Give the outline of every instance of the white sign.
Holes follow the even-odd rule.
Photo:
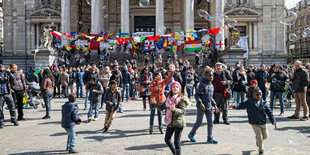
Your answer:
[[[154,36],[154,32],[135,32],[137,33],[132,33],[132,37],[143,37]]]

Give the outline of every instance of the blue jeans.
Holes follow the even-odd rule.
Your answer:
[[[44,103],[45,103],[46,111],[46,116],[50,116],[51,102],[53,96],[53,92],[44,92],[43,94],[42,92]]]
[[[75,92],[73,90],[73,85],[68,85],[68,90],[67,91],[69,92],[69,88],[70,89],[70,93],[68,93],[67,92],[68,95]]]
[[[77,98],[82,97],[83,97],[83,86],[79,84],[76,84],[76,94]]]
[[[88,118],[92,118],[93,111],[93,107],[95,110],[95,117],[93,118],[98,118],[99,109],[100,105],[99,102],[95,102],[91,101],[90,103],[90,107],[88,113]]]
[[[136,96],[136,89],[133,89],[133,96],[132,96],[135,100]]]
[[[213,138],[212,132],[213,130],[213,121],[212,119],[213,115],[212,110],[207,110],[203,111],[199,108],[197,108],[196,122],[195,122],[194,126],[191,131],[190,133],[193,137],[196,133],[196,132],[201,125],[203,120],[203,116],[205,115],[207,119],[208,127],[208,140],[214,139]]]
[[[66,131],[68,135],[67,144],[67,148],[70,150],[74,150],[75,146],[76,133],[75,132],[74,127],[72,128],[65,128]]]
[[[271,91],[270,96],[270,107],[272,111],[274,108],[274,97],[275,99],[276,95],[279,100],[281,109],[281,113],[285,112],[284,111],[283,103],[283,99],[282,96],[283,92],[275,92]]]
[[[89,91],[90,90],[86,89],[86,94],[85,99],[84,108],[87,109],[88,101]]]
[[[124,93],[126,89],[126,98],[127,100],[126,101],[130,100],[129,99],[129,84],[123,84],[122,98],[122,102],[124,102]]]
[[[188,93],[188,97],[189,99],[192,95],[193,97],[193,87],[186,87],[187,95]]]
[[[233,103],[237,103],[237,92],[235,91],[233,91]]]
[[[150,127],[153,127],[154,121],[155,112],[156,108],[154,104],[150,104],[151,113],[150,116]],[[158,110],[157,109],[158,118],[158,122],[160,127],[164,126],[162,124],[162,111]]]

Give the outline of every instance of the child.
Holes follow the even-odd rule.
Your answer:
[[[214,141],[212,134],[213,126],[212,115],[213,115],[212,111],[212,107],[214,107],[217,114],[218,110],[218,107],[217,109],[216,103],[213,98],[214,90],[213,83],[212,85],[213,78],[213,74],[212,70],[207,70],[204,75],[206,76],[202,79],[202,80],[195,95],[195,96],[197,103],[197,118],[194,126],[191,131],[188,135],[188,137],[192,142],[196,142],[196,140],[194,137],[198,128],[199,128],[202,122],[204,114],[206,115],[208,124],[208,136],[207,143],[213,144],[217,144],[219,142],[215,140]]]
[[[160,72],[156,72],[154,75],[155,78],[151,83],[149,90],[151,93],[150,110],[151,108],[150,121],[150,129],[149,131],[151,135],[153,132],[153,127],[155,112],[155,108],[154,104],[159,103],[164,103],[166,99],[164,92],[166,87],[169,82],[173,77],[175,69],[174,65],[173,64],[170,68],[170,72],[167,78],[165,79],[162,78],[162,74]],[[158,115],[159,129],[162,135],[163,134],[162,127],[163,129],[162,121],[161,123],[162,118],[162,114],[161,111],[158,110]]]
[[[168,95],[166,101],[162,103],[156,104],[157,109],[162,110],[166,110],[165,125],[166,123],[167,127],[165,138],[165,141],[168,146],[172,152],[172,153],[176,155],[180,155],[181,153],[181,144],[180,142],[183,129],[186,125],[184,117],[185,113],[185,109],[190,103],[189,99],[181,94],[181,86],[179,82],[173,82],[170,86],[171,91]],[[173,134],[174,132],[174,140],[175,138],[174,145],[171,141],[171,138]]]
[[[88,115],[88,122],[91,122],[91,120],[93,112],[93,108],[95,108],[95,113],[94,120],[95,122],[98,118],[98,114],[100,105],[100,98],[103,93],[104,93],[103,90],[102,84],[100,83],[96,77],[92,77],[90,83],[87,84],[86,89],[88,89],[90,93],[89,94],[88,100],[90,101],[90,105]]]
[[[118,90],[117,89],[117,85],[118,85],[116,81],[112,80],[111,82],[110,80],[110,87],[107,91],[105,95],[104,101],[106,105],[106,112],[105,125],[103,129],[103,132],[107,132],[112,123],[113,118],[114,119],[116,112],[120,105],[121,95],[120,91]]]
[[[62,123],[61,121],[62,126],[66,131],[68,135],[67,146],[66,152],[67,151],[69,151],[69,153],[77,153],[77,151],[75,151],[75,142],[76,136],[74,128],[76,123],[77,125],[81,123],[81,119],[78,116],[78,105],[74,102],[76,101],[76,97],[75,94],[70,94],[68,98],[69,102],[67,102],[63,105],[62,106]]]
[[[268,136],[268,132],[266,122],[266,116],[267,114],[269,118],[274,127],[275,131],[277,129],[276,122],[273,113],[271,109],[266,103],[266,101],[262,100],[262,92],[257,88],[255,89],[254,89],[252,94],[253,94],[252,98],[244,102],[234,105],[230,104],[228,108],[243,109],[247,109],[248,116],[249,122],[251,125],[255,133],[256,137],[256,143],[259,149],[259,153],[260,155],[264,154],[264,151],[263,140],[266,140]]]
[[[252,98],[253,94],[252,95],[254,88],[255,90],[258,86],[258,81],[256,80],[252,80],[251,83],[251,87],[249,87],[246,95],[247,99],[248,99]]]

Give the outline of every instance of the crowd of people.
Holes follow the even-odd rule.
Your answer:
[[[70,153],[75,153],[74,145],[75,139],[74,125],[81,122],[78,116],[78,107],[75,102],[77,98],[85,98],[83,110],[88,110],[88,117],[87,122],[96,121],[99,116],[99,110],[105,107],[106,113],[103,132],[108,132],[117,111],[121,113],[126,112],[122,104],[137,99],[138,95],[142,98],[141,109],[150,111],[149,133],[153,134],[154,117],[157,110],[160,134],[163,134],[162,114],[166,116],[163,124],[167,125],[165,140],[173,154],[181,155],[181,136],[185,123],[185,115],[186,107],[191,105],[192,98],[196,100],[197,114],[196,122],[188,137],[192,142],[196,142],[195,135],[197,130],[202,123],[203,115],[206,115],[208,124],[208,133],[207,142],[213,144],[219,143],[213,137],[212,132],[213,124],[219,124],[221,112],[224,124],[230,125],[228,114],[228,108],[247,109],[249,121],[256,135],[256,139],[260,154],[264,152],[262,142],[267,138],[268,134],[266,127],[266,114],[270,119],[272,124],[276,126],[276,121],[273,115],[273,110],[276,105],[274,101],[280,101],[280,116],[284,116],[284,107],[288,104],[287,100],[295,99],[296,107],[294,115],[287,117],[291,119],[309,120],[310,87],[309,82],[310,63],[304,67],[300,61],[296,61],[293,67],[281,66],[277,64],[268,67],[263,64],[258,67],[251,65],[247,68],[238,62],[235,67],[229,66],[219,62],[212,66],[205,66],[202,70],[202,65],[199,51],[195,60],[196,71],[189,61],[178,60],[176,54],[169,56],[165,67],[156,65],[159,61],[151,62],[147,53],[145,57],[144,67],[138,69],[136,60],[126,60],[122,65],[116,60],[110,65],[106,65],[107,61],[96,64],[81,65],[77,63],[77,67],[68,67],[64,64],[60,65],[53,64],[50,68],[46,68],[37,73],[31,66],[28,73],[23,73],[16,64],[12,64],[7,67],[0,65],[0,128],[4,127],[4,113],[5,108],[9,109],[12,124],[19,126],[18,121],[26,121],[23,111],[23,99],[30,83],[34,82],[40,84],[40,93],[43,98],[47,114],[41,119],[48,119],[52,117],[50,112],[52,98],[68,98],[68,102],[62,106],[62,127],[66,129],[69,137],[67,148]],[[174,132],[175,139],[174,145],[170,140]],[[266,104],[268,95],[270,96],[270,104]],[[303,116],[300,117],[301,105],[303,109]],[[202,74],[197,71],[203,70]],[[17,118],[15,109],[17,109]]]

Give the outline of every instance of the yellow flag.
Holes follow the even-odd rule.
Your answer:
[[[72,49],[69,45],[65,45],[66,50],[69,51]]]
[[[136,49],[137,49],[137,48],[133,40],[134,39],[131,39],[132,45],[133,48]]]
[[[175,40],[180,40],[180,35],[179,34],[175,34]]]

